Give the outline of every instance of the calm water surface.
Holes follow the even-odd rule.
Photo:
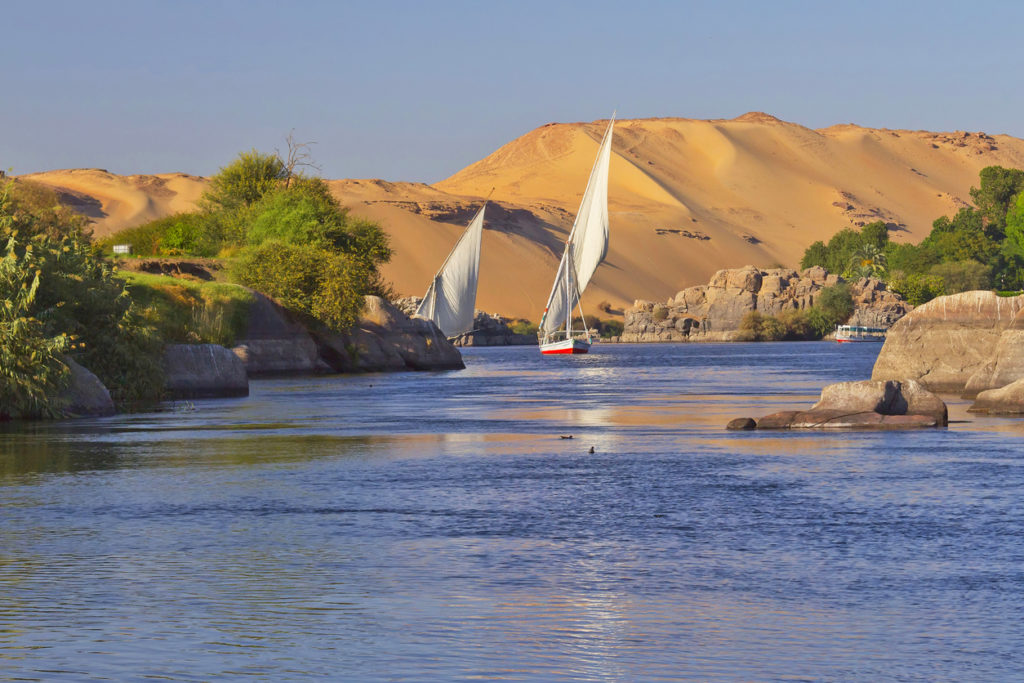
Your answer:
[[[248,678],[369,680],[857,680],[1019,681],[1024,671],[1024,461],[1020,450],[1024,421],[968,416],[963,402],[952,402],[950,428],[923,432],[815,434],[727,433],[722,426],[733,417],[806,407],[826,382],[868,378],[878,347],[807,344],[605,345],[586,357],[541,358],[535,348],[467,349],[465,371],[256,381],[249,399],[180,403],[167,412],[0,430],[0,679],[35,680]]]

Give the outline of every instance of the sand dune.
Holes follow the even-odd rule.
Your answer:
[[[990,165],[1024,168],[1024,140],[1002,135],[869,129],[847,124],[815,131],[758,112],[730,120],[652,119],[619,121],[616,126],[610,177],[611,244],[607,261],[598,271],[583,303],[589,312],[604,300],[621,309],[637,298],[666,299],[685,286],[706,282],[716,269],[750,264],[796,266],[806,245],[846,227],[876,220],[889,222],[894,240],[919,241],[929,232],[932,221],[965,205],[981,168]],[[585,185],[606,121],[589,123],[550,124],[531,131],[451,177],[433,185],[372,180],[331,180],[332,191],[355,213],[379,220],[391,235],[396,256],[385,272],[402,294],[421,294],[483,197],[494,190],[484,238],[478,307],[536,320],[543,308],[560,252]],[[64,191],[66,199],[94,219],[98,236],[193,206],[205,184],[204,179],[178,174],[121,177],[93,169],[39,173],[27,177]]]

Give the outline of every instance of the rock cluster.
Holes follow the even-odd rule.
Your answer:
[[[535,334],[518,334],[511,329],[512,320],[503,316],[489,313],[476,309],[472,331],[456,337],[451,340],[454,345],[459,347],[476,346],[535,345],[539,342]],[[413,316],[422,301],[421,297],[410,296],[396,300],[392,303],[407,315]]]
[[[812,267],[799,272],[789,269],[763,269],[747,267],[717,271],[708,284],[684,289],[663,304],[638,300],[626,314],[624,331],[617,341],[637,342],[731,341],[745,315],[752,311],[774,316],[786,310],[810,308],[821,290],[845,280],[819,267]],[[863,278],[849,283],[856,310],[849,323],[877,327],[887,327],[902,317],[913,308],[898,295],[888,290],[885,284],[874,278]]]
[[[419,318],[411,318],[389,302],[377,296],[367,296],[364,311],[352,330],[345,333],[333,333],[318,329],[315,334],[321,357],[332,370],[342,372],[460,369],[465,367],[459,352],[445,337],[433,322]]]
[[[727,429],[899,429],[944,426],[949,422],[946,404],[937,396],[913,380],[895,381],[867,381],[838,383],[824,387],[819,401],[807,411],[784,411],[768,415],[756,420],[749,418],[738,418],[727,424]]]
[[[171,345],[166,350],[164,360],[168,393],[173,398],[204,398],[248,395],[248,377],[285,374],[298,375],[315,373],[453,369],[464,368],[460,353],[430,321],[410,318],[380,297],[367,296],[363,313],[352,330],[339,334],[322,327],[308,328],[279,305],[259,293],[254,293],[246,335],[233,349],[212,345]]]
[[[873,370],[872,379],[883,380],[899,376],[911,376],[932,391],[959,393],[966,398],[976,398],[970,412],[997,414],[1024,414],[1024,295],[1001,297],[990,291],[972,291],[938,298],[919,307],[891,328]]]

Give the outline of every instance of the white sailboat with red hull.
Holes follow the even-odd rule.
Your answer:
[[[593,341],[585,321],[579,331],[583,338],[576,338],[572,321],[574,309],[579,308],[580,319],[584,320],[580,297],[597,268],[606,256],[608,247],[609,225],[607,199],[611,144],[614,119],[614,114],[602,139],[578,213],[566,244],[549,299],[542,317],[538,334],[541,353],[547,355],[578,354],[587,353]]]

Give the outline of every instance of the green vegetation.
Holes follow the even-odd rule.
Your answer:
[[[820,339],[835,330],[836,325],[846,322],[854,311],[854,303],[848,285],[841,283],[822,289],[812,308],[800,310],[794,309],[785,311],[776,316],[768,316],[755,311],[748,312],[741,321],[735,338],[739,341],[790,341]]]
[[[23,181],[7,184],[0,195],[0,242],[4,249],[0,273],[3,304],[0,338],[3,365],[0,398],[3,418],[52,416],[60,414],[59,389],[66,381],[68,371],[59,354],[66,353],[98,376],[122,410],[148,406],[158,399],[163,387],[159,337],[139,317],[122,281],[115,278],[112,266],[96,256],[82,218],[62,211],[55,193]]]
[[[819,241],[807,247],[800,267],[821,266],[846,278],[866,276],[876,277],[888,283],[891,290],[900,294],[911,304],[918,305],[940,295],[994,287],[1004,290],[1020,290],[1024,285],[1024,171],[992,166],[982,169],[979,176],[980,186],[970,190],[975,207],[964,207],[951,217],[940,217],[934,221],[931,232],[919,245],[890,243],[884,224],[879,222],[864,226],[861,230],[845,229],[836,234],[827,244]]]
[[[351,216],[337,201],[324,180],[294,173],[297,145],[290,141],[289,161],[255,151],[245,152],[214,176],[202,198],[200,211],[175,215],[115,234],[101,242],[107,251],[115,244],[130,243],[136,256],[231,256],[229,272],[234,281],[266,293],[289,308],[309,316],[336,330],[351,327],[361,310],[364,295],[375,294],[392,299],[391,286],[382,278],[379,268],[392,257],[387,235],[376,223]]]
[[[540,327],[537,324],[525,319],[516,319],[509,324],[509,328],[514,334],[536,336]]]
[[[184,280],[172,277],[122,271],[116,275],[126,281],[128,290],[136,304],[139,318],[153,327],[164,341],[170,343],[210,343],[231,346],[244,335],[247,326],[249,306],[255,297],[245,288],[232,284]]]

